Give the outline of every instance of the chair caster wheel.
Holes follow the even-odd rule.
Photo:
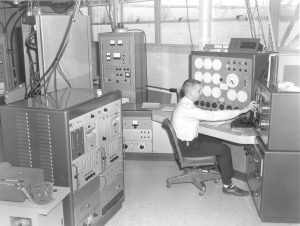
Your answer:
[[[219,179],[214,180],[215,183],[218,183],[219,181]]]
[[[170,188],[171,186],[168,182],[166,185],[167,188]]]
[[[199,194],[201,196],[205,195],[204,194],[204,191],[200,191]]]

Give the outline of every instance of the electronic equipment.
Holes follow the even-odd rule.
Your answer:
[[[64,220],[62,200],[69,194],[70,189],[66,187],[53,187],[53,196],[51,202],[44,205],[40,205],[30,202],[26,199],[24,202],[20,202],[0,201],[0,218],[1,226],[68,226]]]
[[[28,199],[33,202],[31,194],[33,190],[34,194],[38,194],[34,190],[36,189],[35,185],[43,183],[44,181],[43,169],[24,167],[13,167],[7,162],[0,162],[0,200],[5,201],[22,202]]]
[[[263,50],[263,47],[261,43],[260,45],[260,39],[256,38],[231,38],[230,43],[228,48],[228,52],[241,52],[246,53],[244,52],[251,53],[258,53],[258,52]]]
[[[101,84],[103,93],[121,89],[122,93],[123,101],[126,102],[140,104],[147,101],[146,98],[146,92],[145,85],[147,84],[146,73],[146,51],[145,34],[142,32],[112,32],[108,33],[103,33],[99,34],[100,62]]]
[[[6,104],[7,104],[21,100],[23,100],[25,96],[26,90],[25,84],[23,83],[7,91],[5,91],[5,94],[4,99]]]
[[[122,132],[121,91],[112,92],[98,97],[89,89],[68,88],[31,98],[0,107],[5,160],[15,166],[43,168],[46,182],[50,182],[57,186],[70,187],[71,191],[64,201],[64,217],[66,226],[92,225],[105,222],[120,208],[124,199],[124,174]]]
[[[42,83],[40,88],[42,93],[45,93],[65,88],[70,86],[73,88],[85,88],[92,89],[93,85],[91,50],[91,41],[90,20],[88,16],[77,15],[75,22],[72,22],[69,39],[65,50],[58,57],[57,54],[61,48],[61,44],[64,38],[67,34],[67,28],[71,19],[71,15],[35,15],[22,18],[22,30],[24,50],[25,71],[26,79],[26,85],[30,87],[29,91],[33,88],[46,72],[53,69],[53,63],[55,59],[60,59],[58,66],[51,76],[49,71],[44,80],[45,81],[49,80],[47,84]]]
[[[6,39],[4,34],[0,34],[0,94],[4,94],[4,92],[10,89],[15,86],[15,83],[13,78],[11,78],[9,68],[8,70],[9,64],[8,54],[7,52],[8,48],[6,44]]]
[[[123,126],[124,142],[124,146],[125,152],[149,153],[152,153],[152,142],[153,138],[152,129],[152,111],[150,110],[138,111],[132,110],[123,110]]]
[[[266,148],[263,140],[258,137],[255,145],[246,151],[246,165],[247,171],[246,176],[248,185],[258,213],[262,221],[288,223],[300,223],[300,191],[299,186],[300,182],[299,178],[300,166],[300,151],[290,151],[284,150],[271,151]],[[288,137],[291,133],[284,131],[289,134],[284,137]]]
[[[263,76],[267,76],[268,68],[268,58],[269,54],[265,53],[260,54],[256,53],[214,52],[192,51],[190,55],[190,76],[195,79],[201,81],[203,88],[203,93],[198,106],[201,108],[213,110],[236,109],[240,109],[248,105],[254,96],[253,89],[253,83],[254,75]]]
[[[278,88],[282,91],[293,91],[300,92],[300,55],[298,54],[283,54],[275,53],[270,55],[269,59],[270,63],[270,72],[268,75],[267,82],[269,82],[278,86]],[[262,80],[261,78],[257,78],[257,80]]]
[[[276,57],[271,60],[270,70],[270,74],[268,77],[273,82],[268,82],[266,78],[256,77],[254,83],[255,99],[258,103],[258,110],[255,114],[254,121],[255,128],[268,150],[277,151],[300,151],[300,141],[299,137],[300,131],[300,89],[298,92],[294,91],[290,91],[280,86],[282,84],[287,81],[291,83],[290,79],[296,77],[288,68],[289,66],[297,68],[296,66],[300,67],[300,61],[292,61],[290,57],[288,57],[289,61],[286,61],[286,64],[282,64],[283,61],[278,62],[281,58]],[[299,57],[295,58],[299,60]],[[282,72],[288,72],[287,74]]]

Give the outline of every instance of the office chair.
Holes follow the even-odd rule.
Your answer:
[[[175,158],[181,171],[182,169],[184,174],[167,179],[166,183],[168,188],[170,188],[171,184],[182,183],[191,183],[195,185],[200,190],[199,195],[205,195],[206,187],[203,181],[214,180],[217,184],[220,178],[220,174],[219,171],[214,169],[218,169],[217,165],[216,156],[208,156],[190,157],[186,157],[182,155],[174,129],[169,119],[165,118],[161,126],[167,131],[174,153]]]

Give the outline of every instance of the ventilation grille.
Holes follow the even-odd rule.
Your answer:
[[[28,114],[25,112],[16,112],[16,140],[17,144],[18,160],[20,166],[25,167],[33,167],[32,162],[32,152],[30,138],[31,140],[29,126]]]
[[[37,113],[36,116],[36,122],[37,128],[36,126],[37,132],[36,130],[37,138],[37,148],[39,152],[40,162],[40,166],[44,171],[45,181],[54,183],[53,162],[52,141],[51,134],[51,129],[50,118],[49,114],[45,113]]]

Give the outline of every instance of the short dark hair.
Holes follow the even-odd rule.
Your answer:
[[[199,80],[193,79],[188,79],[184,81],[182,88],[182,90],[185,96],[187,94],[188,90],[196,85],[201,85],[201,82]]]

